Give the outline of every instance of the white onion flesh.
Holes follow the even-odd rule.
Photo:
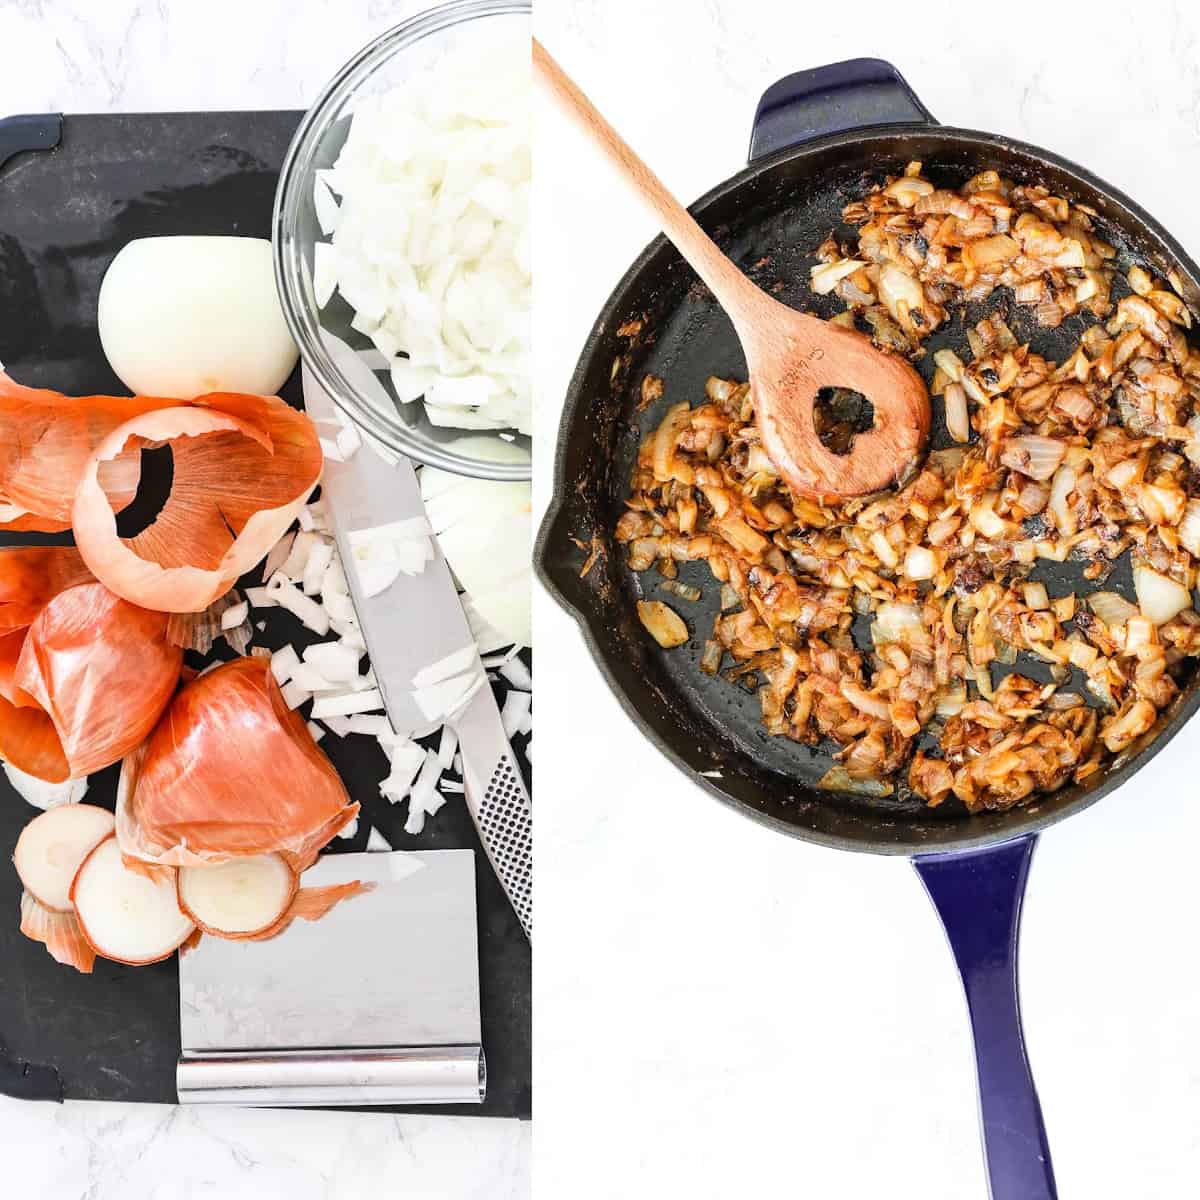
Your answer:
[[[1145,566],[1134,566],[1133,571],[1135,591],[1138,599],[1138,605],[1143,615],[1156,625],[1161,625],[1192,605],[1191,593],[1182,584]]]
[[[71,898],[86,939],[98,955],[114,961],[132,965],[142,965],[158,961],[172,954],[194,931],[195,925],[178,906],[174,869],[164,869],[161,878],[153,879],[124,865],[120,848],[115,836],[102,842],[91,852],[78,871],[71,889]]]
[[[531,645],[532,547],[531,484],[477,480],[426,467],[421,472],[422,492],[430,522],[449,565],[485,622],[505,635],[509,643]],[[521,454],[513,450],[514,461]]]
[[[48,810],[60,805],[80,803],[88,788],[88,777],[67,780],[60,783],[52,783],[33,776],[8,763],[3,763],[4,774],[14,789],[31,805],[42,810]]]
[[[124,246],[108,268],[101,285],[98,307],[98,329],[104,352],[117,377],[135,394],[186,399],[217,391],[275,395],[294,369],[298,353],[283,316],[275,284],[271,244],[263,238],[180,236],[137,239]]]
[[[332,169],[317,176],[314,199],[321,224],[333,238],[314,259],[314,289],[322,306],[335,286],[355,311],[354,327],[368,336],[391,363],[394,388],[402,402],[422,396],[431,422],[465,428],[515,429],[531,433],[531,161],[529,99],[531,81],[527,42],[515,40],[490,44],[486,55],[448,56],[433,70],[411,75],[400,88],[365,97],[354,112],[347,139]]]
[[[42,813],[26,825],[17,841],[13,856],[14,866],[25,889],[47,908],[59,912],[70,911],[70,887],[80,865],[94,847],[113,833],[115,821],[112,812],[93,805],[70,804],[57,806]]]
[[[178,876],[178,895],[181,908],[207,933],[217,936],[247,936],[267,930],[281,919],[290,905],[296,890],[295,876],[279,854],[262,854],[238,858],[216,865],[180,868]]]

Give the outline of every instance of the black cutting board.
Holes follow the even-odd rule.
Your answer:
[[[0,121],[0,361],[18,382],[73,394],[124,393],[103,356],[96,327],[97,298],[102,275],[119,249],[131,239],[152,235],[215,234],[268,237],[279,166],[301,114],[294,112],[205,113],[66,116],[24,118]],[[176,960],[132,969],[99,960],[91,977],[63,967],[18,932],[19,883],[8,859],[21,828],[35,813],[0,776],[0,1092],[25,1098],[175,1102],[175,1068],[180,1048]],[[531,1105],[531,958],[529,945],[486,859],[464,803],[453,798],[416,838],[403,833],[406,806],[390,806],[376,791],[387,765],[376,744],[364,738],[326,736],[322,743],[365,812],[355,839],[335,842],[334,850],[363,850],[373,822],[395,849],[471,848],[476,851],[483,1035],[489,1075],[484,1105],[394,1109],[528,1118]],[[313,640],[291,614],[272,608],[256,615],[269,623],[254,641],[270,647]],[[116,767],[92,777],[87,800],[113,806]],[[68,540],[34,535],[7,535],[5,542]],[[282,392],[294,404],[300,396],[297,374]],[[387,954],[387,931],[381,929],[379,953]],[[517,753],[529,779],[522,738]],[[146,489],[154,492],[154,470],[148,470]]]

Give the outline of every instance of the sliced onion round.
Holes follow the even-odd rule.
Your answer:
[[[200,867],[184,867],[178,871],[178,894],[181,907],[205,933],[224,938],[249,938],[270,928],[283,917],[291,905],[297,889],[297,877],[279,854],[263,854],[234,859],[224,863]]]
[[[175,951],[194,932],[194,923],[178,906],[174,870],[151,874],[126,867],[117,838],[110,837],[95,847],[80,867],[71,888],[71,900],[87,943],[102,957],[129,965],[143,965],[160,961]]]
[[[113,834],[114,822],[112,812],[89,804],[70,804],[47,810],[26,825],[18,839],[13,856],[13,863],[24,888],[45,907],[57,913],[71,910],[70,888],[79,866],[96,845]]]

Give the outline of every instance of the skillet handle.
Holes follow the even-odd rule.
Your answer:
[[[1021,906],[1036,835],[1029,835],[988,849],[915,858],[913,864],[942,920],[964,985],[975,1046],[983,1139],[992,1200],[1055,1200],[1057,1194],[1041,1110],[1024,1045],[1017,986],[1017,953]]]
[[[829,134],[871,125],[918,122],[936,124],[935,119],[894,66],[881,59],[859,58],[793,73],[771,85],[759,101],[752,129],[748,161],[753,162],[769,154]]]

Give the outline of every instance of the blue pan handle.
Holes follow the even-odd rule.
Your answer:
[[[62,132],[63,118],[61,114],[14,115],[0,120],[0,167],[4,166],[8,159],[20,152],[52,149],[59,144]]]
[[[942,920],[963,981],[975,1044],[984,1145],[992,1200],[1056,1200],[1057,1194],[1041,1110],[1025,1051],[1017,988],[1017,948],[1022,897],[1036,836],[1030,835],[992,848],[915,858],[914,864]],[[795,73],[776,82],[762,96],[755,115],[748,158],[752,162],[775,152],[827,135],[870,125],[937,122],[894,66],[880,59],[861,58]]]
[[[921,122],[935,125],[936,121],[895,67],[881,59],[859,58],[793,73],[778,81],[764,92],[755,114],[748,158],[750,163],[769,154],[829,134],[869,125]]]
[[[1017,987],[1017,952],[1022,899],[1036,835],[1029,835],[988,849],[914,858],[914,866],[943,922],[962,980],[968,1005],[976,1055],[982,1128],[991,1200],[1055,1200],[1057,1194],[1040,1105],[1025,1050]]]

